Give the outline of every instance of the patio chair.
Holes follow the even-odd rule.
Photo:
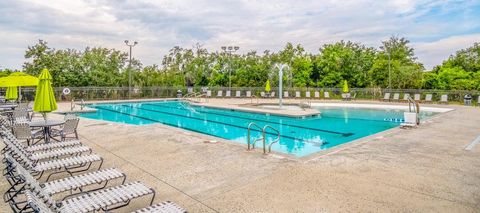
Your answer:
[[[206,95],[207,98],[210,98],[212,96],[212,92],[209,90],[207,90]]]
[[[77,119],[78,118],[75,114],[71,113],[67,113],[66,115],[65,113],[64,119],[65,121],[71,119]]]
[[[13,118],[14,122],[16,120],[22,120],[29,121],[29,115],[26,109],[27,108],[23,108],[17,107],[13,110]]]
[[[37,142],[41,140],[43,137],[43,131],[41,130],[31,130],[31,129],[28,123],[24,122],[17,122],[19,123],[15,123],[12,127],[13,135],[19,140],[24,140],[28,143],[26,145],[35,144],[35,139],[39,139],[38,140]]]
[[[6,117],[2,115],[0,115],[0,126],[7,127],[5,128],[10,128],[11,126],[11,124],[9,118]]]
[[[219,97],[223,97],[223,91],[221,90],[219,91],[217,91],[217,97],[216,95],[217,99]]]
[[[386,101],[390,101],[390,93],[385,93],[383,99],[381,100]]]
[[[441,94],[441,98],[439,102],[440,103],[448,104],[448,95],[446,94],[442,95]]]
[[[330,99],[329,92],[324,92],[324,99]]]
[[[432,101],[432,94],[426,94],[425,98],[425,102],[431,103]]]
[[[79,139],[78,137],[77,128],[79,123],[79,119],[77,118],[73,119],[68,119],[64,121],[66,122],[62,125],[61,129],[51,129],[51,136],[53,137],[58,136],[62,139],[60,140],[64,142],[68,135],[74,134],[75,135],[74,139]]]
[[[11,157],[15,156],[16,161],[22,163],[25,168],[30,170],[37,179],[41,179],[44,173],[50,172],[46,179],[47,182],[52,175],[62,173],[67,173],[69,174],[87,171],[91,167],[94,162],[100,162],[98,169],[100,169],[103,163],[103,158],[97,155],[93,154],[81,155],[49,160],[48,161],[34,162],[29,154],[25,150],[18,147],[14,145],[8,140],[4,140],[4,142],[8,148],[5,153],[9,153]]]
[[[315,91],[314,94],[314,98],[318,98],[316,99],[320,98],[320,93],[317,91]]]
[[[395,101],[399,101],[400,94],[398,93],[394,93],[393,98],[392,100]]]
[[[105,188],[109,182],[117,179],[121,181],[121,184],[124,184],[126,179],[126,174],[115,168],[109,168],[68,177],[50,181],[40,184],[41,189],[50,196],[60,193],[69,192],[69,196]],[[25,182],[36,182],[35,178],[31,175],[29,171],[13,158],[7,154],[5,158],[7,166],[6,170],[7,178],[10,178],[11,186],[4,195],[7,201],[14,200],[16,196],[24,190],[26,185]],[[76,194],[75,191],[79,191]]]
[[[289,94],[288,91],[284,91],[283,97],[285,98],[289,98]]]
[[[225,96],[227,98],[231,98],[231,91],[229,90],[227,90]]]
[[[306,99],[307,98],[311,98],[310,91],[306,91],[305,94]]]
[[[56,201],[41,188],[39,183],[33,180],[29,180],[27,190],[25,190],[28,206],[36,212],[48,213],[52,213],[56,212],[60,213],[81,212],[95,212],[100,211],[107,212],[124,207],[130,204],[131,201],[135,199],[151,195],[150,205],[152,204],[155,197],[155,191],[151,188],[139,181],[132,182],[95,191],[83,194],[76,197],[68,198],[60,201]]]
[[[478,97],[477,105],[480,106],[480,94]]]
[[[251,91],[246,91],[246,96],[247,98],[251,98]]]
[[[408,102],[409,97],[410,99],[410,94],[406,93],[405,93],[403,97],[403,101],[406,102]]]
[[[420,102],[421,98],[421,94],[414,94],[414,101],[419,102]]]
[[[241,91],[236,91],[235,96],[236,98],[240,98],[241,96]]]
[[[269,97],[272,98],[276,97],[275,96],[275,91],[273,91],[271,92]]]
[[[260,94],[261,98],[265,98],[266,97],[265,92],[261,91],[263,92],[260,92]]]
[[[295,98],[301,98],[301,93],[298,91],[296,91],[295,94]]]
[[[166,201],[161,203],[160,203],[150,206],[137,210],[131,213],[187,213],[187,210],[183,208],[177,204],[170,201]]]

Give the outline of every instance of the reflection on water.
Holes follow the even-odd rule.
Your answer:
[[[279,130],[281,137],[280,142],[272,146],[272,150],[301,157],[341,144],[391,128],[398,126],[398,123],[384,121],[385,118],[403,118],[403,111],[395,110],[354,109],[342,108],[318,108],[321,112],[321,116],[310,117],[303,119],[253,113],[234,111],[192,106],[188,107],[175,101],[169,102],[147,102],[135,103],[101,104],[91,106],[99,110],[95,113],[82,114],[83,117],[140,125],[156,123],[161,123],[211,135],[247,144],[247,126],[252,121],[261,126],[268,125]],[[275,140],[277,136],[275,132],[268,130],[266,134],[266,143]],[[261,137],[261,132],[253,129],[251,133],[253,139]],[[432,114],[423,113],[420,117],[431,116]],[[257,148],[262,146],[261,141],[257,143]]]

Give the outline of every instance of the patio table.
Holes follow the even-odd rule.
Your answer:
[[[66,122],[63,120],[38,120],[34,121],[31,121],[29,124],[30,127],[39,127],[43,128],[43,134],[45,143],[49,143],[50,142],[50,138],[56,140],[56,139],[51,136],[51,127],[55,126],[59,126],[64,124]]]

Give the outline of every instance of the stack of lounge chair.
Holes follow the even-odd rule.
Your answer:
[[[23,141],[15,136],[6,122],[0,122],[0,135],[5,147],[3,151],[5,168],[3,173],[10,187],[4,194],[4,201],[8,203],[14,212],[39,212],[43,213],[64,212],[84,212],[109,211],[125,207],[135,200],[148,199],[148,206],[134,212],[187,212],[183,208],[172,202],[168,201],[152,205],[155,197],[155,190],[140,181],[125,182],[128,176],[117,168],[102,168],[104,158],[93,153],[91,148],[82,144],[77,138],[69,139],[64,138],[64,133],[58,133],[63,140],[58,142],[30,144]]]

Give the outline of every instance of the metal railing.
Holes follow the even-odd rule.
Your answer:
[[[442,95],[447,94],[450,102],[463,102],[463,98],[465,94],[471,94],[475,100],[480,95],[480,91],[454,90],[437,90],[415,89],[391,89],[369,88],[351,88],[350,93],[355,95],[356,99],[369,100],[380,100],[385,92],[393,93],[399,93],[400,97],[406,94],[420,94],[423,100],[427,94],[432,94],[432,101],[439,101]],[[53,92],[59,101],[69,101],[73,98],[77,99],[92,100],[120,100],[129,98],[129,92],[128,87],[69,87],[72,92],[68,95],[63,95],[62,91],[64,87],[56,87]],[[134,99],[157,98],[172,98],[177,96],[177,90],[181,90],[183,94],[188,94],[188,89],[185,87],[141,87],[131,90],[130,98]],[[284,88],[283,90],[293,94],[298,90],[301,94],[301,98],[306,98],[305,92],[310,91],[311,95],[317,90],[320,94],[320,99],[323,99],[323,92],[330,92],[330,99],[341,99],[342,88],[308,88]],[[245,97],[245,92],[250,90],[252,96],[259,97],[261,92],[264,91],[264,87],[233,87],[230,91],[241,91],[243,97]],[[33,100],[35,95],[35,88],[31,87],[22,88],[21,94],[25,100]],[[229,87],[209,87],[208,89],[214,94],[218,91],[228,91]],[[191,91],[203,94],[201,87],[194,87]],[[271,91],[277,91],[278,88],[273,87]],[[310,99],[316,99],[311,97]]]
[[[247,129],[247,150],[251,150],[255,148],[255,143],[258,141],[262,140],[263,148],[263,153],[267,155],[267,146],[266,142],[267,136],[266,138],[267,130],[269,129],[275,132],[277,136],[277,138],[268,144],[268,154],[269,152],[270,154],[272,145],[279,142],[280,140],[280,132],[276,129],[269,125],[265,125],[263,128],[258,125],[254,122],[250,122]],[[251,143],[251,131],[253,127],[258,129],[256,130],[260,132],[261,132],[261,137],[253,140],[253,143]],[[252,148],[249,147],[252,145]]]

